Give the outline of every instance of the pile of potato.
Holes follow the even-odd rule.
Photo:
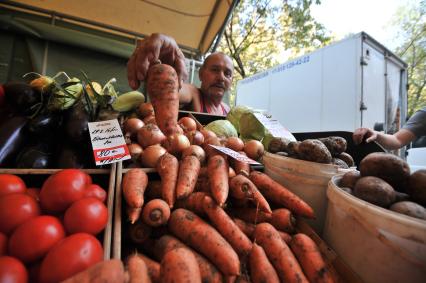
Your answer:
[[[315,162],[329,164],[334,164],[342,168],[348,168],[354,166],[354,161],[351,155],[345,152],[347,148],[347,142],[344,138],[337,136],[330,136],[330,137],[315,139],[307,139],[303,141],[289,142],[282,138],[275,138],[270,142],[268,150],[269,152],[298,159]]]
[[[426,205],[426,170],[419,170],[411,174],[408,164],[401,158],[393,154],[381,152],[376,152],[368,155],[360,162],[360,171],[352,171],[343,175],[338,186],[344,190],[361,199],[384,208],[417,218],[426,220],[426,210],[424,206]]]

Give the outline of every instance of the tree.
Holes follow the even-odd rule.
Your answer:
[[[408,111],[407,116],[409,117],[417,110],[426,106],[426,1],[422,0],[417,5],[405,6],[400,8],[393,26],[398,28],[397,39],[402,42],[396,50],[396,54],[401,57],[404,61],[408,63],[408,82],[409,86],[408,93]]]
[[[236,82],[241,79],[286,61],[297,56],[325,45],[331,41],[331,38],[327,36],[324,27],[313,19],[310,13],[310,8],[313,3],[320,4],[320,0],[290,0],[284,1],[262,0],[242,0],[236,8],[219,44],[218,50],[230,55],[233,59],[235,68],[234,91]],[[231,94],[231,105],[235,95]]]

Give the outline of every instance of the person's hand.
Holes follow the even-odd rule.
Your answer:
[[[359,128],[355,130],[353,134],[353,140],[355,144],[360,144],[365,138],[365,142],[368,143],[376,140],[378,135],[377,132],[371,129],[367,128]]]
[[[158,60],[165,64],[171,65],[177,72],[179,79],[179,87],[181,87],[183,81],[187,79],[188,75],[185,65],[185,59],[182,52],[173,38],[165,35],[155,33],[143,40],[137,42],[137,46],[127,64],[127,72],[129,85],[133,89],[139,88],[141,82],[145,80],[149,66]]]

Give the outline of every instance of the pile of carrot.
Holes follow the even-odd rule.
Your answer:
[[[334,282],[338,279],[323,257],[315,242],[306,235],[297,233],[296,224],[296,217],[315,218],[314,210],[305,202],[286,188],[262,172],[252,171],[248,164],[234,159],[218,151],[208,144],[226,145],[227,141],[207,133],[204,141],[196,150],[188,154],[169,150],[157,159],[155,168],[157,172],[148,176],[142,168],[129,169],[124,175],[122,185],[123,196],[129,221],[124,227],[129,237],[131,247],[125,261],[125,275],[129,277],[129,282],[324,282]],[[178,105],[177,90],[177,78],[170,66],[158,64],[152,67],[148,76],[147,86],[157,119],[157,124],[167,137],[182,131],[176,122]]]

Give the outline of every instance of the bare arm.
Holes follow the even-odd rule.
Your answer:
[[[370,142],[375,141],[385,148],[385,149],[390,150],[398,149],[406,145],[415,139],[416,137],[412,132],[406,129],[401,129],[393,135],[381,133],[367,128],[360,128],[354,131],[353,138],[355,144],[360,144],[365,138],[365,142],[369,143]]]

